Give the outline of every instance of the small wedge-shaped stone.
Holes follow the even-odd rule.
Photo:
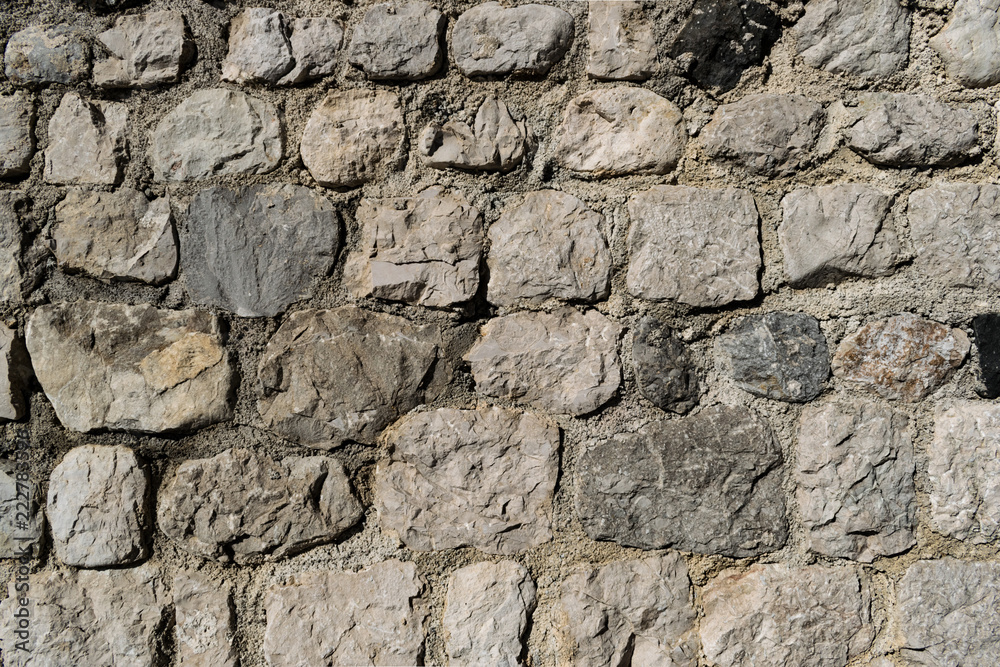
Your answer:
[[[44,534],[45,521],[39,486],[32,478],[31,472],[12,459],[0,459],[0,558],[18,558],[26,554],[33,558],[38,558]]]
[[[123,16],[116,20],[115,27],[100,34],[98,38],[112,54],[108,59],[96,62],[93,69],[94,85],[105,88],[137,87],[146,88],[178,81],[181,70],[194,55],[194,44],[185,27],[183,15],[177,11],[158,11],[136,16]]]
[[[386,199],[362,199],[355,215],[362,227],[360,248],[350,255],[345,266],[345,285],[357,297],[372,297],[433,307],[451,307],[471,300],[478,290],[480,264],[484,237],[482,217],[478,209],[471,205],[461,192],[445,190],[442,186],[431,186],[412,198]]]
[[[24,241],[19,212],[26,200],[24,192],[12,190],[0,190],[0,303],[6,306],[22,304],[22,283],[23,279],[22,260],[22,246]]]
[[[292,23],[290,43],[295,66],[277,82],[281,84],[293,84],[334,74],[336,67],[336,60],[343,42],[343,27],[337,19],[319,17],[293,19]]]
[[[683,558],[674,552],[663,556],[614,562],[598,568],[587,568],[569,575],[561,586],[561,608],[564,624],[561,629],[574,665],[578,667],[605,667],[609,665],[660,665],[664,667],[696,667],[700,643],[694,629],[697,614],[693,606],[687,567]]]
[[[349,62],[363,70],[368,78],[376,80],[387,79],[418,80],[427,78],[439,69],[443,61],[444,52],[441,46],[441,36],[447,21],[445,15],[427,3],[418,0],[410,2],[379,3],[368,8],[353,34],[348,53]]]
[[[294,67],[291,45],[287,35],[289,31],[282,13],[271,8],[247,8],[232,20],[229,32],[229,51],[222,65],[222,80],[238,83],[266,83],[275,84]]]
[[[38,306],[26,325],[26,344],[38,380],[62,424],[73,431],[87,432],[105,429],[152,433],[186,431],[232,418],[230,395],[234,377],[223,342],[220,321],[210,313],[192,310],[180,311],[159,310],[149,305],[133,306],[85,301]]]
[[[588,39],[589,45],[589,58],[586,73],[592,78],[602,80],[644,80],[654,73],[657,63],[657,47],[652,22],[645,15],[641,3],[633,0],[590,0],[589,5]]]
[[[174,604],[177,652],[184,667],[237,667],[239,660],[238,651],[234,645],[235,619],[229,587],[199,572],[189,571],[176,574],[173,579],[172,596]]]
[[[170,281],[176,273],[178,255],[176,238],[168,199],[164,197],[151,202],[141,193],[130,188],[122,188],[112,193],[74,189],[69,190],[65,199],[56,206],[56,223],[51,232],[54,253],[60,268],[68,272],[81,272],[102,280],[132,280],[157,285]]]
[[[288,584],[273,586],[266,592],[264,601],[267,623],[263,641],[264,658],[270,667],[316,667],[400,665],[418,665],[423,655],[424,622],[428,614],[426,602],[421,596],[425,586],[413,563],[388,560],[356,572],[310,572],[290,576]]]
[[[182,463],[158,493],[158,524],[162,532],[186,549],[201,556],[240,563],[283,558],[333,540],[357,522],[362,513],[343,468],[335,459],[324,457],[286,457],[279,461],[247,449],[227,449],[213,458],[190,460]]]
[[[621,382],[621,366],[617,351],[617,341],[621,333],[621,325],[592,310],[582,313],[566,306],[549,313],[522,312],[492,319],[483,327],[481,340],[464,356],[471,365],[477,391],[484,395],[526,404],[542,410],[579,416],[597,410],[613,397]]]
[[[467,76],[521,74],[544,75],[564,56],[572,41],[574,30],[573,17],[565,11],[548,5],[526,4],[507,8],[496,2],[484,2],[461,14],[452,29],[450,43],[452,59],[461,73]]]
[[[419,148],[425,163],[434,168],[444,168],[451,167],[476,171],[507,171],[522,163],[529,141],[529,136],[524,121],[515,121],[506,105],[492,97],[487,97],[478,109],[472,128],[463,121],[449,120],[444,125],[430,124],[424,130],[421,136]]]
[[[297,312],[288,317],[268,344],[258,369],[261,396],[257,407],[267,425],[282,436],[311,447],[328,450],[350,440],[371,445],[383,429],[402,415],[423,402],[427,385],[442,348],[439,329],[431,325],[418,326],[400,317],[366,311],[351,305],[331,310],[307,310]]]
[[[76,184],[91,184],[114,185],[120,180],[125,156],[128,109],[124,103],[84,100],[78,93],[70,92],[63,97],[48,125],[49,139],[45,152],[44,177],[48,183],[69,185]]]
[[[788,535],[781,471],[783,456],[767,421],[745,408],[711,407],[691,417],[650,423],[633,433],[623,433],[593,446],[576,464],[576,510],[587,534],[594,539],[613,540],[625,546],[652,549],[671,547],[696,553],[743,557],[755,556],[782,548]]]
[[[33,102],[23,91],[7,96],[0,96],[0,178],[9,178],[27,175],[30,171],[30,161],[35,151],[35,140],[34,135],[35,113]]]
[[[0,323],[0,422],[18,420],[26,414],[27,408],[26,394],[32,374],[30,362],[23,342],[14,331]]]
[[[1000,82],[1000,10],[1000,4],[995,0],[958,0],[953,7],[948,24],[930,40],[930,46],[939,54],[945,65],[948,75],[966,87],[975,88],[988,87]]]
[[[532,415],[498,408],[463,410],[446,408],[406,417],[392,429],[390,460],[376,471],[376,493],[381,525],[397,534],[409,548],[423,551],[472,546],[490,554],[517,554],[552,539],[551,525],[552,499],[558,473],[559,429]]]
[[[636,381],[641,394],[659,408],[681,414],[686,413],[698,402],[699,384],[696,370],[685,345],[677,338],[668,326],[654,317],[647,315],[640,320],[633,334],[632,357]]]
[[[6,77],[16,84],[43,84],[47,83],[76,84],[84,81],[90,72],[91,62],[91,48],[82,32],[67,25],[33,26],[12,34],[6,46],[4,57]]]
[[[604,217],[573,195],[552,190],[529,192],[522,203],[503,212],[489,230],[491,249],[488,260],[490,275],[488,298],[491,303],[510,306],[521,300],[538,303],[550,298],[572,301],[596,301],[607,297],[610,289],[610,274],[612,259],[603,233]]]

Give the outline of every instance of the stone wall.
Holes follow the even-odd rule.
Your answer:
[[[0,568],[7,583],[0,608],[3,665],[726,665],[988,665],[1000,658],[1000,483],[1000,296],[1000,186],[996,185],[1000,23],[996,1],[976,0],[653,1],[532,4],[213,0],[8,0],[0,14],[5,73],[0,81],[0,429]]]

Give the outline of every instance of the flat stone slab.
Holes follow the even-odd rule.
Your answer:
[[[275,84],[294,67],[291,44],[287,35],[290,31],[283,13],[268,8],[252,7],[244,10],[233,19],[229,27],[228,53],[222,64],[221,80],[237,83],[266,83]]]
[[[507,8],[496,2],[485,2],[477,5],[461,14],[453,26],[449,40],[452,60],[459,71],[466,76],[521,74],[544,75],[565,55],[571,43],[574,32],[574,21],[570,14],[553,6],[537,4],[524,4]]]
[[[636,381],[641,394],[659,408],[680,414],[686,413],[697,404],[699,395],[699,382],[696,368],[686,347],[676,336],[669,326],[652,316],[647,315],[640,320],[633,333],[632,358]]]
[[[1000,14],[994,0],[958,0],[953,7],[948,21],[942,30],[930,39],[930,45],[940,56],[950,77],[969,88],[984,88],[1000,82],[1000,39],[996,36],[1000,30]]]
[[[388,79],[419,80],[427,78],[437,72],[444,60],[444,51],[441,46],[441,37],[447,22],[446,16],[426,2],[416,1],[411,2],[381,3],[369,7],[354,30],[348,52],[348,61],[363,71],[369,79],[377,80]]]
[[[33,374],[29,358],[22,339],[12,330],[0,323],[0,422],[20,420],[26,415],[28,409],[27,394]]]
[[[698,553],[744,558],[780,549],[788,537],[788,528],[782,484],[783,455],[767,421],[744,408],[712,407],[686,419],[651,422],[633,433],[622,433],[593,446],[581,456],[576,469],[576,513],[591,539],[615,541],[625,546],[647,549],[673,548]]]
[[[112,53],[109,58],[95,62],[93,69],[93,79],[96,86],[104,88],[149,88],[178,81],[182,69],[193,59],[195,52],[194,42],[185,26],[183,15],[178,11],[158,11],[135,16],[123,16],[117,19],[113,28],[99,34],[96,38]]]
[[[591,0],[588,4],[588,37],[589,57],[586,71],[589,77],[600,80],[643,80],[649,78],[657,68],[658,52],[653,23],[646,15],[640,2],[632,0]]]
[[[75,91],[64,95],[48,124],[49,141],[44,153],[44,178],[47,183],[69,185],[114,185],[120,181],[125,160],[128,110],[124,103],[82,99]]]
[[[44,535],[45,517],[39,486],[33,479],[30,470],[25,468],[18,469],[16,462],[12,459],[0,459],[0,558],[19,558],[26,553],[35,558],[39,557]]]
[[[20,85],[56,83],[74,85],[82,82],[90,75],[91,61],[91,49],[83,32],[68,25],[36,25],[12,34],[7,42],[4,57],[6,78]]]
[[[289,39],[294,66],[277,82],[282,85],[295,84],[332,75],[336,69],[338,56],[342,46],[344,33],[342,24],[337,19],[322,17],[295,18],[291,22],[291,35]]]
[[[479,107],[472,127],[462,120],[450,120],[441,125],[432,123],[425,128],[420,137],[419,149],[424,161],[428,166],[440,169],[455,168],[473,171],[508,171],[521,164],[529,147],[530,137],[524,121],[515,120],[505,103],[488,96]]]
[[[27,199],[24,191],[12,190],[2,190],[0,194],[0,304],[8,305],[17,305],[23,302],[24,267],[22,265],[22,248],[24,237],[20,218]]]
[[[30,171],[30,161],[35,151],[34,129],[36,116],[33,102],[25,93],[20,91],[12,95],[0,96],[0,178],[14,178],[27,175]]]
[[[239,662],[239,655],[233,641],[236,629],[235,617],[229,588],[205,574],[193,571],[182,571],[174,576],[172,589],[175,617],[175,629],[177,653],[185,667],[236,667]]]

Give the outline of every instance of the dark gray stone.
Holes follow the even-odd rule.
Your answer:
[[[30,162],[35,150],[34,125],[36,120],[33,102],[23,91],[10,96],[0,96],[0,178],[9,178],[27,175],[30,170]]]
[[[686,413],[698,403],[699,385],[696,372],[685,345],[676,337],[670,327],[651,316],[645,316],[640,321],[634,334],[632,356],[637,384],[642,395],[658,407],[680,414]]]
[[[68,25],[32,26],[13,34],[7,43],[5,54],[5,72],[8,79],[17,84],[36,84],[51,83],[74,84],[80,83],[89,75],[91,50],[82,32]]]
[[[360,22],[355,28],[349,48],[348,57],[350,63],[362,69],[370,79],[392,79],[415,80],[424,79],[436,72],[442,64],[443,54],[440,38],[447,21],[443,14],[426,2],[415,1],[402,3],[380,3],[369,8]]]
[[[22,288],[23,272],[22,255],[23,233],[20,221],[19,210],[25,203],[25,194],[20,191],[0,191],[0,304],[6,306],[19,305],[22,301]]]

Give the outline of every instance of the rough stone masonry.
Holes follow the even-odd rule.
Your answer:
[[[460,667],[977,667],[1000,662],[1000,149],[1000,2],[996,0],[500,0],[6,0],[0,11],[0,569],[0,663],[13,667],[326,667],[438,665]]]

